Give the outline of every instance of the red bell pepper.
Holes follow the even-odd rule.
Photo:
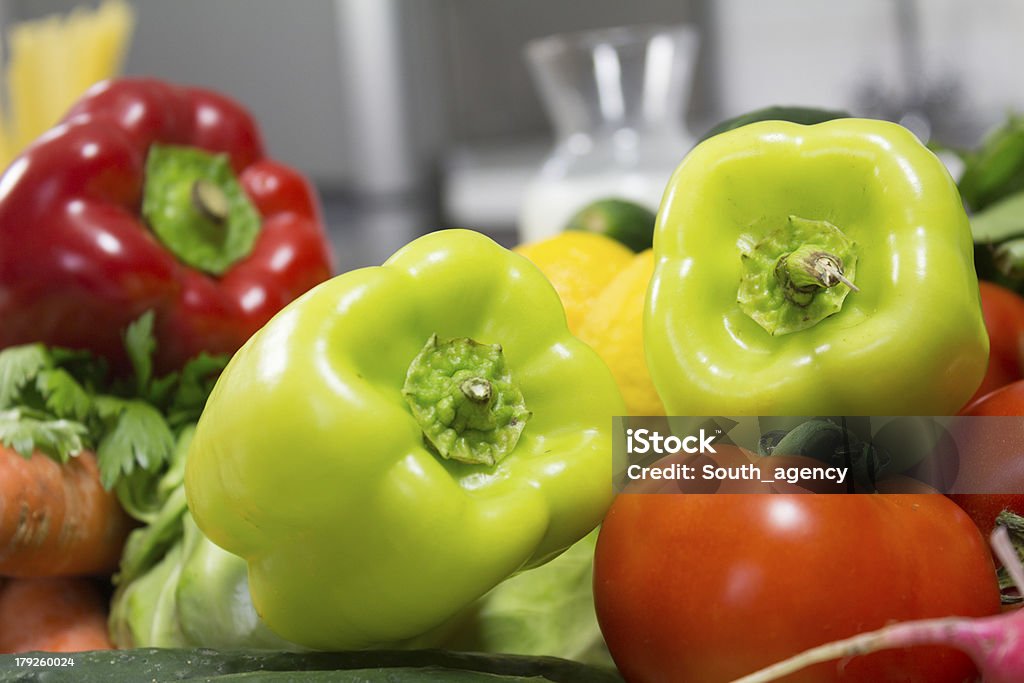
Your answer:
[[[93,351],[123,364],[122,335],[127,325],[150,308],[156,312],[157,367],[173,370],[200,351],[233,353],[280,308],[331,274],[331,256],[313,188],[298,172],[265,157],[260,135],[250,115],[239,104],[215,92],[148,79],[120,79],[95,86],[72,109],[61,124],[40,138],[12,163],[0,181],[0,348],[37,341]]]

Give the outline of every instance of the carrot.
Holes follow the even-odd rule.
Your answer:
[[[903,622],[816,647],[737,680],[732,683],[770,683],[814,664],[867,654],[880,650],[925,645],[942,645],[957,648],[972,658],[985,683],[1019,683],[1024,680],[1024,611],[1017,610],[999,615],[973,619],[953,617]],[[1019,591],[1024,592],[1024,567],[1004,527],[997,527],[991,538],[993,549]]]
[[[24,577],[37,576],[61,576],[108,573],[116,568],[125,538],[132,525],[113,494],[101,487],[96,457],[90,452],[84,452],[62,464],[38,452],[27,459],[10,449],[0,447],[0,576]]]
[[[95,583],[85,578],[36,578],[12,579],[0,588],[0,653],[15,653],[33,651],[60,652],[73,652],[113,648],[108,635],[106,605]]]

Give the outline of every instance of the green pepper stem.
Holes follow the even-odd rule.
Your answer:
[[[860,292],[859,288],[844,275],[840,261],[835,257],[831,255],[825,255],[816,259],[814,267],[825,287],[831,287],[841,283],[847,286],[854,292]]]
[[[775,273],[788,301],[800,306],[807,306],[819,290],[833,287],[841,283],[849,287],[852,292],[860,292],[859,288],[845,276],[842,261],[839,257],[826,251],[818,245],[803,245],[779,258],[776,267]]]
[[[428,444],[441,458],[473,465],[496,465],[514,449],[530,415],[521,391],[507,367],[501,345],[495,344],[482,344],[470,338],[439,339],[434,333],[410,365],[402,393]]]
[[[492,397],[493,390],[492,385],[487,379],[480,377],[473,377],[462,382],[460,386],[460,390],[467,399],[476,404],[485,404],[489,403]]]
[[[857,262],[856,244],[837,227],[827,221],[790,215],[782,226],[760,237],[752,246],[741,251],[741,275],[737,299],[742,311],[773,336],[793,333],[810,327],[841,310],[844,299],[851,292],[860,291],[855,285]]]

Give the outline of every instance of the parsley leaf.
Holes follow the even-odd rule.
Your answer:
[[[42,370],[35,378],[36,388],[45,401],[46,408],[59,418],[66,418],[80,421],[85,420],[91,409],[91,398],[82,386],[66,371],[60,368]]]
[[[86,351],[32,344],[0,350],[0,443],[28,458],[36,449],[63,463],[86,448],[95,448],[103,486],[109,490],[122,479],[123,488],[142,485],[147,480],[156,481],[168,467],[175,447],[175,433],[198,419],[219,372],[226,366],[229,357],[200,354],[179,371],[154,377],[153,357],[156,349],[153,312],[149,310],[127,328],[124,335],[125,348],[134,372],[132,377],[108,378],[108,362]]]
[[[181,371],[176,391],[171,403],[169,420],[177,424],[197,421],[205,405],[207,399],[219,375],[231,358],[226,355],[211,355],[204,352],[189,361]]]
[[[92,391],[107,385],[107,376],[109,369],[107,360],[97,356],[87,350],[71,349],[60,347],[48,347],[48,351],[52,359],[53,367],[64,369],[84,387]]]
[[[41,419],[22,410],[14,409],[0,412],[0,443],[28,459],[36,449],[61,463],[85,450],[85,439],[88,433],[87,428],[81,423],[65,419],[51,420]]]
[[[138,395],[146,397],[152,375],[152,360],[156,347],[156,342],[153,335],[154,317],[153,310],[149,310],[129,325],[124,336],[125,349],[135,374],[136,390]]]
[[[31,344],[7,348],[0,353],[0,409],[14,406],[22,388],[36,377],[40,371],[50,366],[51,362],[50,356],[42,344]]]
[[[96,452],[103,486],[109,490],[120,477],[130,475],[138,468],[148,472],[156,472],[170,460],[174,447],[175,439],[163,415],[154,407],[145,401],[136,399],[121,399],[108,396],[100,396],[95,398],[95,406],[98,413],[108,426],[97,447]]]

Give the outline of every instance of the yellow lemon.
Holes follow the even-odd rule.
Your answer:
[[[643,339],[643,314],[645,297],[654,266],[653,252],[648,250],[636,255],[611,281],[593,301],[585,317],[578,336],[598,353],[609,367],[622,392],[629,415],[665,415],[665,409],[655,389],[645,361]]]
[[[634,257],[633,252],[615,240],[600,234],[577,231],[563,233],[545,240],[516,247],[515,251],[530,259],[547,277],[558,293],[565,309],[569,329],[577,336],[593,301]]]

